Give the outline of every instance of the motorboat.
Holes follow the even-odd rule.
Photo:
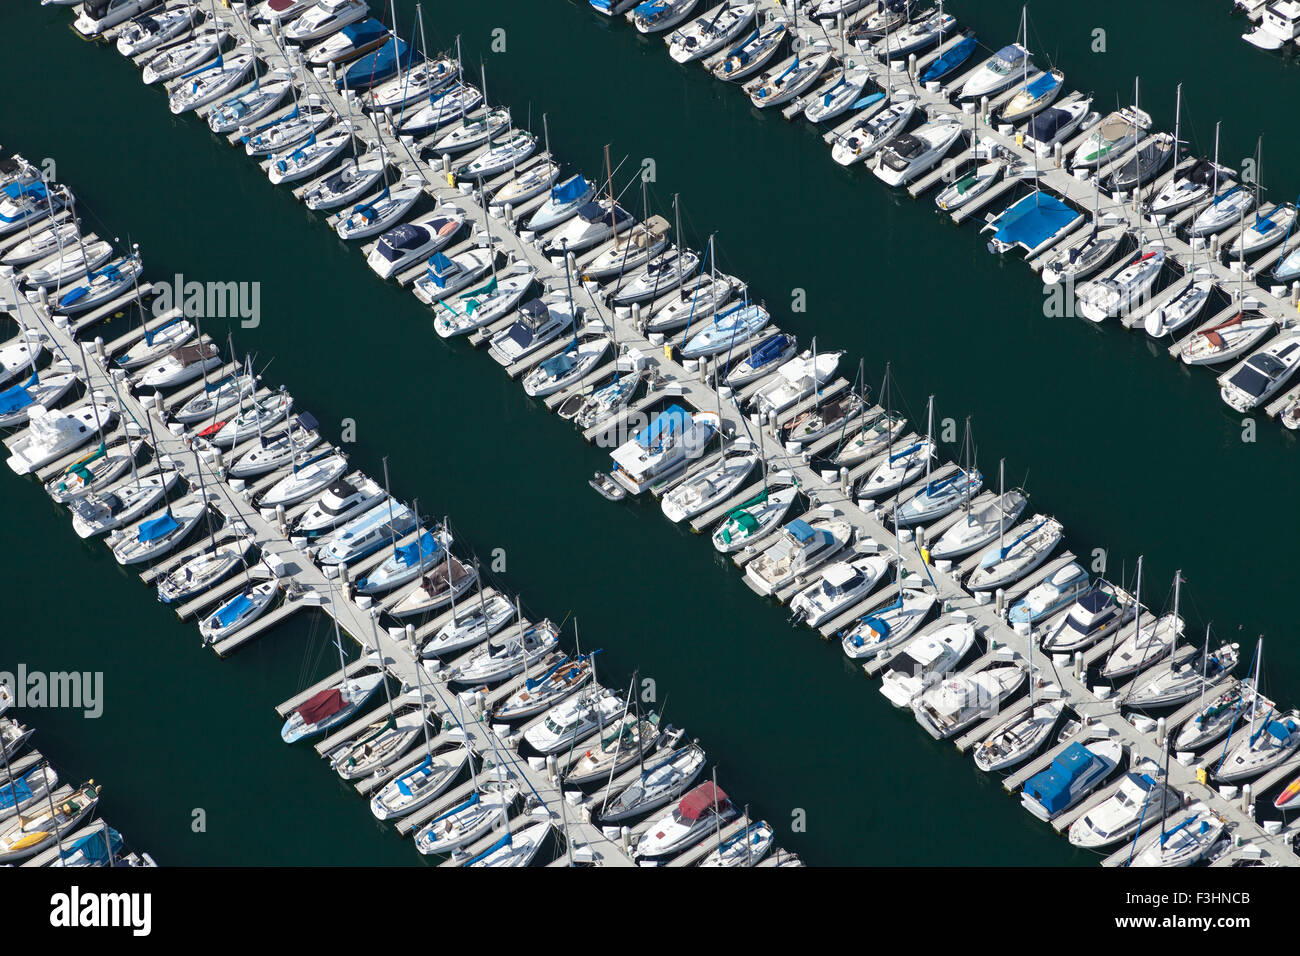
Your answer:
[[[684,797],[670,813],[652,822],[633,849],[632,855],[637,861],[661,859],[675,854],[695,844],[737,814],[726,794],[709,781],[696,787]]]
[[[900,94],[881,109],[855,122],[847,132],[837,137],[832,145],[832,159],[841,166],[848,166],[867,159],[898,136],[911,118],[917,107],[917,98]]]
[[[635,218],[618,204],[605,199],[589,201],[579,207],[558,226],[553,228],[539,247],[547,257],[560,258],[566,250],[571,253],[582,252],[632,228],[635,224]],[[624,264],[614,256],[615,274]],[[534,230],[535,217],[529,224],[529,229]],[[630,247],[620,246],[619,252],[626,251]]]
[[[937,164],[957,140],[964,135],[965,130],[961,122],[948,115],[929,122],[910,133],[903,134],[890,141],[881,151],[879,160],[872,172],[889,186],[903,186],[914,180]]]
[[[770,314],[763,306],[741,302],[716,315],[711,322],[690,337],[680,348],[681,359],[697,359],[732,351],[760,333],[770,323]]]
[[[317,552],[318,561],[323,564],[349,564],[377,551],[393,541],[411,532],[417,525],[417,518],[408,506],[389,497],[379,505],[343,524],[321,543]]]
[[[409,223],[401,223],[382,233],[367,257],[367,263],[382,279],[390,278],[446,246],[462,229],[466,221],[466,213],[462,208],[453,206],[440,206],[434,210],[417,217]]]
[[[251,10],[251,21],[283,26],[316,5],[317,0],[264,0]]]
[[[1064,75],[1060,69],[1053,69],[1031,79],[1015,93],[1009,102],[1001,108],[999,120],[1003,123],[1016,124],[1028,119],[1050,106],[1063,89]]]
[[[1089,573],[1075,561],[1071,561],[1047,577],[1011,606],[1008,615],[1008,622],[1014,625],[1018,623],[1035,624],[1052,616],[1061,610],[1074,604],[1077,599],[1091,588]]]
[[[996,160],[975,167],[948,185],[936,196],[935,203],[938,208],[946,212],[954,212],[984,193],[993,185],[1006,167],[1004,161]]]
[[[756,2],[735,2],[727,0],[678,29],[665,38],[670,57],[675,62],[683,64],[708,57],[739,38],[754,20],[757,6]]]
[[[1037,190],[1024,196],[987,222],[980,231],[993,233],[987,247],[992,254],[1005,254],[1018,249],[1028,258],[1033,259],[1068,233],[1084,218],[1083,214],[1049,193]],[[1007,178],[1012,178],[1012,172],[1008,169]]]
[[[268,610],[279,592],[280,584],[277,578],[247,585],[242,591],[224,602],[200,622],[199,630],[205,644],[214,644],[224,640],[246,627]]]
[[[1017,42],[1003,47],[970,74],[957,95],[959,99],[977,99],[984,96],[991,96],[1009,88],[1028,70],[1033,70],[1028,51]]]
[[[125,24],[117,33],[115,43],[116,50],[124,57],[134,58],[173,40],[179,39],[191,30],[199,13],[197,7],[182,3],[166,7],[160,11],[138,15]]]
[[[1158,831],[1154,828],[1136,842],[1129,866],[1134,867],[1179,867],[1190,866],[1206,858],[1223,835],[1227,826],[1226,821],[1199,800],[1188,807],[1185,815],[1180,814],[1161,826]]]
[[[1105,178],[1105,188],[1112,192],[1129,192],[1144,185],[1156,177],[1173,159],[1175,152],[1175,144],[1172,134],[1159,133],[1143,140],[1132,155],[1111,170]]]
[[[171,552],[185,539],[207,511],[207,502],[202,496],[191,494],[168,506],[162,513],[112,532],[106,542],[120,565],[131,565],[149,562]]]
[[[1188,228],[1188,233],[1192,238],[1205,237],[1225,230],[1235,224],[1254,208],[1256,197],[1255,192],[1240,185],[1235,185],[1215,195],[1213,202],[1195,216]]]
[[[956,668],[974,645],[976,629],[968,620],[954,618],[929,632],[914,637],[890,658],[882,679],[880,691],[895,707],[907,708],[928,688],[941,680]]]
[[[763,492],[729,512],[711,536],[715,549],[722,553],[731,553],[754,546],[769,534],[779,528],[799,492],[797,484],[789,484],[782,487],[768,487]]]
[[[585,693],[554,706],[540,719],[525,729],[522,739],[537,753],[543,755],[553,754],[574,746],[621,716],[624,711],[624,702],[606,688],[593,693]]]
[[[399,183],[396,188],[385,187],[376,195],[356,205],[346,214],[340,213],[335,227],[340,240],[355,240],[369,237],[384,232],[398,222],[415,204],[423,194],[422,180],[412,177]]]
[[[968,507],[965,516],[949,527],[928,549],[933,560],[951,560],[969,554],[986,546],[998,538],[999,534],[1011,528],[1022,513],[1027,500],[1022,491],[1010,490],[983,505]]]
[[[1098,323],[1109,317],[1122,317],[1147,299],[1164,267],[1167,254],[1163,248],[1155,248],[1148,252],[1139,252],[1135,258],[1099,279],[1091,280],[1076,289],[1078,311],[1081,316]]]
[[[339,685],[326,688],[314,694],[289,712],[281,730],[281,738],[286,743],[293,743],[319,734],[351,718],[378,689],[384,680],[384,672],[380,670],[370,670],[345,677]]]
[[[776,377],[760,388],[751,399],[751,407],[758,412],[773,417],[806,398],[829,382],[838,367],[842,352],[825,352],[814,354],[809,351],[786,362],[777,369]]]
[[[1045,822],[1052,820],[1080,802],[1101,785],[1123,759],[1124,747],[1119,741],[1110,739],[1089,740],[1086,746],[1080,741],[1072,742],[1056,755],[1048,769],[1031,777],[1025,782],[1022,794],[1022,805],[1034,815]]]
[[[855,661],[868,660],[884,654],[905,643],[928,618],[936,603],[934,594],[914,586],[909,586],[908,573],[904,570],[902,585],[896,600],[865,615],[846,629],[841,639],[841,646],[846,656]]]
[[[1136,613],[1136,604],[1128,593],[1100,577],[1072,603],[1066,615],[1052,626],[1042,638],[1041,647],[1046,652],[1056,654],[1069,654],[1088,647],[1113,633],[1132,620]]]
[[[356,472],[330,485],[320,496],[294,523],[292,529],[296,534],[310,539],[331,533],[359,515],[377,507],[386,499],[383,488],[374,480]]]
[[[370,810],[377,819],[383,821],[406,816],[425,806],[442,794],[457,778],[470,759],[468,747],[462,746],[452,750],[436,754],[428,754],[425,759],[388,783],[370,798]]]
[[[1004,546],[994,545],[982,555],[978,566],[967,581],[966,586],[972,591],[992,591],[1021,579],[1045,562],[1062,539],[1063,531],[1060,521],[1038,514],[1027,521],[1028,528],[1021,526],[1012,530],[1017,535]]]
[[[510,366],[536,353],[573,328],[575,320],[574,304],[565,296],[561,295],[528,300],[519,306],[513,323],[493,336],[490,342],[490,354],[501,365]]]
[[[428,305],[432,305],[458,293],[484,278],[491,269],[494,250],[471,249],[450,257],[440,250],[428,258],[425,272],[413,282],[412,291],[416,298]]]
[[[32,404],[28,410],[28,428],[8,446],[10,454],[5,463],[17,474],[22,475],[31,473],[63,457],[88,443],[116,420],[117,412],[97,396],[90,401],[69,410],[55,410]]]
[[[1260,49],[1274,51],[1284,47],[1300,38],[1300,3],[1295,0],[1275,0],[1264,5],[1256,27],[1252,30],[1241,35],[1243,40]]]
[[[912,701],[911,706],[917,722],[935,739],[948,739],[960,733],[978,721],[996,716],[1001,705],[1025,684],[1027,670],[1022,661],[993,665],[974,674],[964,673],[952,674],[924,691]]]
[[[351,24],[365,19],[370,14],[366,0],[317,0],[316,4],[294,18],[282,31],[283,38],[294,43],[305,44],[325,38]]]
[[[830,51],[819,51],[812,47],[805,57],[802,51],[796,54],[789,66],[778,73],[775,69],[761,74],[744,84],[743,89],[753,105],[760,109],[785,104],[812,87],[830,65],[833,55]]]
[[[919,53],[942,41],[944,37],[954,34],[956,27],[956,18],[950,14],[939,10],[934,10],[905,25],[899,30],[890,32],[875,44],[873,49],[877,56],[887,61],[905,59],[914,53]]]
[[[171,350],[163,359],[138,371],[133,378],[133,385],[139,389],[167,390],[189,383],[223,364],[223,359],[217,346],[210,341],[197,345],[184,345]]]
[[[1230,361],[1249,351],[1275,328],[1274,321],[1269,317],[1262,314],[1247,315],[1239,311],[1234,317],[1210,327],[1196,330],[1181,343],[1178,354],[1183,363],[1189,365],[1214,365]]]
[[[1296,370],[1300,357],[1300,333],[1279,335],[1222,377],[1220,393],[1224,402],[1235,411],[1245,413],[1263,404],[1286,385]]]
[[[1009,769],[1027,760],[1047,743],[1060,720],[1064,706],[1058,701],[1049,701],[1035,705],[1029,712],[1001,724],[987,737],[973,748],[975,765],[984,772],[997,772]]]
[[[92,38],[101,36],[105,31],[134,17],[156,4],[158,0],[85,0],[81,3],[79,13],[71,26],[83,37]]]
[[[745,567],[745,582],[760,595],[772,596],[791,585],[800,585],[810,573],[828,561],[852,542],[854,530],[849,521],[836,517],[814,517],[810,519],[798,518],[785,525],[772,543]]]
[[[358,200],[364,193],[373,187],[383,174],[387,164],[387,153],[382,148],[370,151],[356,158],[349,157],[336,170],[313,181],[303,188],[301,198],[309,210],[331,210]]]
[[[698,460],[720,430],[721,422],[717,413],[710,411],[689,412],[674,403],[660,413],[642,430],[611,453],[614,466],[609,476],[618,488],[633,495],[641,494],[655,484],[683,470],[693,461]]]
[[[38,179],[33,181],[20,180],[7,183],[0,190],[0,236],[14,232],[63,208],[65,203],[62,193],[51,191],[43,180]]]
[[[1098,169],[1140,142],[1152,125],[1151,116],[1136,107],[1125,107],[1106,116],[1095,125],[1072,155],[1069,164],[1072,169]]]
[[[800,591],[792,598],[790,605],[794,616],[810,627],[818,627],[856,605],[887,578],[892,565],[888,558],[877,554],[851,556],[829,565],[817,581]]]
[[[420,650],[423,659],[444,658],[470,648],[488,639],[512,620],[516,612],[515,606],[502,595],[496,594],[489,598],[481,601],[460,612],[423,645]]]
[[[375,50],[385,42],[391,34],[380,21],[374,18],[367,18],[349,24],[305,50],[304,59],[307,67],[327,66],[331,64],[340,65]]]
[[[1068,829],[1068,839],[1072,845],[1096,849],[1129,840],[1141,830],[1153,826],[1181,807],[1182,794],[1163,780],[1159,780],[1152,776],[1156,769],[1152,766],[1140,771],[1130,771],[1123,776],[1111,795],[1073,822]]]

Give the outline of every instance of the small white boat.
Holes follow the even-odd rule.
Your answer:
[[[393,541],[411,532],[418,524],[416,517],[408,506],[388,496],[383,502],[342,525],[319,546],[317,557],[322,564],[348,564],[374,553]]]
[[[219,134],[228,134],[258,121],[276,109],[292,87],[292,81],[278,73],[257,77],[252,88],[241,94],[227,99],[211,107],[205,117],[212,132]]]
[[[644,0],[625,15],[640,34],[653,34],[672,29],[689,17],[699,0]]]
[[[170,389],[192,382],[206,372],[221,366],[224,362],[217,347],[213,342],[206,342],[200,345],[185,345],[171,350],[162,360],[139,371],[134,377],[134,383],[137,388],[159,390]]]
[[[187,536],[206,512],[208,503],[199,495],[189,495],[176,502],[159,514],[112,533],[107,542],[119,564],[128,565],[150,562],[174,550]]]
[[[486,835],[490,830],[499,829],[505,826],[508,810],[515,797],[515,790],[507,787],[500,790],[476,791],[465,801],[436,817],[417,832],[414,839],[417,851],[423,855],[452,853]],[[521,846],[533,841],[532,837],[520,840]]]
[[[1090,588],[1090,577],[1087,571],[1076,562],[1071,561],[1030,590],[1024,597],[1011,606],[1008,615],[1008,622],[1012,624],[1021,623],[1033,624],[1052,616],[1073,603]]]
[[[735,810],[726,794],[709,781],[693,789],[667,814],[651,823],[632,850],[633,858],[639,861],[666,858],[694,845],[735,815]]]
[[[206,549],[171,572],[158,583],[157,590],[159,600],[164,603],[177,603],[196,596],[224,579],[245,563],[247,553],[251,545],[251,539],[243,538],[237,542],[219,545],[213,550]]]
[[[916,582],[908,583],[908,573],[903,571],[903,584],[897,599],[889,604],[869,613],[848,628],[841,639],[842,650],[851,660],[868,660],[903,644],[926,621],[936,602],[935,595],[914,586]]]
[[[409,815],[438,797],[454,782],[470,758],[468,748],[462,747],[448,752],[427,755],[425,759],[384,786],[370,799],[370,809],[375,818],[382,821]]]
[[[428,305],[432,305],[458,293],[484,278],[491,269],[494,250],[471,249],[451,256],[439,251],[428,258],[425,272],[412,284],[412,291],[416,298]]]
[[[657,215],[649,218],[643,223],[627,223],[625,229],[617,223],[613,229],[613,239],[591,260],[581,268],[585,279],[603,280],[617,276],[630,274],[652,260],[667,248],[670,230],[668,221]],[[606,239],[610,237],[610,225],[607,217],[602,223]],[[548,246],[550,255],[555,255],[556,245]],[[574,250],[571,242],[568,249]]]
[[[556,753],[574,746],[622,715],[625,709],[623,699],[606,689],[601,689],[594,693],[581,695],[554,706],[543,716],[524,730],[523,738],[537,753],[544,755]]]
[[[1256,197],[1254,192],[1240,185],[1235,185],[1223,192],[1215,195],[1213,202],[1195,217],[1188,228],[1188,234],[1192,237],[1204,237],[1223,231],[1239,222],[1255,205]]]
[[[892,657],[882,679],[880,691],[894,706],[906,708],[929,687],[938,682],[957,667],[973,646],[976,632],[974,625],[965,620],[954,619],[929,633],[916,636]]]
[[[509,109],[497,109],[477,118],[472,119],[466,118],[437,140],[431,148],[436,155],[454,155],[471,150],[490,142],[492,138],[504,133],[510,128],[512,120]]]
[[[1138,676],[1124,693],[1123,702],[1125,706],[1137,709],[1163,707],[1181,704],[1225,681],[1239,661],[1239,645],[1225,644],[1213,649],[1184,645],[1164,662],[1146,670]]]
[[[283,30],[284,39],[301,44],[321,39],[335,33],[348,25],[364,19],[369,12],[366,0],[317,0],[316,4],[294,18]]]
[[[538,144],[537,137],[525,130],[516,130],[493,144],[486,150],[480,153],[469,162],[457,168],[454,174],[459,183],[472,183],[483,181],[515,168],[534,153]]]
[[[186,425],[193,425],[206,420],[215,421],[221,413],[239,404],[245,399],[252,396],[257,386],[257,377],[250,374],[242,374],[211,383],[177,410],[172,416],[176,421]]]
[[[705,58],[720,50],[740,37],[753,21],[757,6],[755,2],[735,2],[727,0],[665,37],[671,59],[682,64]]]
[[[826,81],[803,101],[807,103],[803,112],[805,119],[814,124],[824,123],[847,112],[858,103],[870,77],[869,70],[850,67],[839,67],[832,71]],[[876,93],[875,96],[883,100],[884,93]]]
[[[421,575],[425,569],[431,569],[444,559],[444,549],[450,545],[450,536],[444,531],[436,533],[421,529],[417,534],[416,541],[403,545],[394,544],[394,550],[379,566],[356,578],[355,587],[358,594],[375,595],[389,592]]]
[[[561,167],[548,153],[541,153],[519,164],[513,168],[514,175],[507,183],[491,191],[489,213],[499,218],[505,215],[506,207],[517,208],[552,188],[558,178]]]
[[[521,232],[531,235],[549,231],[574,216],[591,201],[596,187],[579,174],[575,175],[552,187],[549,197],[530,217]]]
[[[254,402],[211,432],[211,427],[202,430],[209,433],[204,437],[217,448],[229,449],[242,440],[246,440],[252,435],[258,435],[284,419],[292,409],[293,399],[286,391],[279,391]]]
[[[774,829],[765,821],[757,821],[746,826],[738,832],[724,841],[700,862],[699,866],[707,868],[722,867],[745,867],[754,866],[769,852],[774,840]]]
[[[373,776],[381,780],[388,765],[410,749],[422,735],[425,719],[420,710],[407,710],[370,725],[359,739],[340,745],[329,753],[330,764],[342,780],[358,780]]]
[[[923,489],[901,505],[896,511],[894,517],[900,527],[907,528],[932,522],[958,509],[965,502],[977,495],[983,486],[983,475],[978,469],[970,471],[959,469],[954,475],[938,480],[930,480]]]
[[[1168,614],[1157,618],[1151,617],[1130,628],[1128,633],[1121,639],[1104,661],[1100,671],[1102,679],[1112,681],[1132,675],[1159,662],[1169,654],[1182,631],[1184,622],[1180,616]]]
[[[681,286],[678,295],[669,297],[669,301],[655,308],[645,323],[647,333],[670,333],[708,320],[725,307],[740,287],[740,283],[730,277],[721,276],[703,276],[696,280],[687,282]]]
[[[199,623],[199,631],[205,643],[216,643],[227,638],[250,624],[268,610],[278,593],[280,584],[277,578],[246,587],[241,593],[223,603]]]
[[[625,274],[611,300],[614,306],[627,306],[656,299],[678,288],[699,266],[699,256],[691,250],[681,250],[671,246],[660,257],[649,262],[637,272]]]
[[[611,340],[602,328],[597,334],[580,337],[563,351],[545,360],[525,375],[522,384],[525,393],[531,397],[543,397],[554,394],[582,381],[603,359],[611,347]]]
[[[528,628],[521,634],[517,630],[502,639],[494,640],[450,671],[447,679],[457,683],[474,686],[482,684],[498,683],[524,671],[529,665],[535,663],[556,646],[558,635],[556,627],[547,619]]]
[[[75,462],[46,483],[45,489],[55,503],[66,504],[85,494],[103,489],[114,483],[128,471],[137,451],[134,444],[113,454],[102,442],[95,452]]]
[[[294,464],[290,473],[274,484],[255,500],[259,508],[287,507],[299,503],[329,487],[343,475],[347,467],[347,457],[343,453],[331,451],[315,457],[304,464]]]
[[[183,81],[174,87],[169,97],[169,108],[172,114],[177,115],[200,108],[228,94],[241,84],[253,67],[254,55],[238,48],[232,55],[219,54],[214,62],[182,77]]]
[[[1050,739],[1063,711],[1063,705],[1056,701],[1049,701],[1035,706],[1026,714],[998,727],[993,733],[974,748],[974,760],[978,768],[985,772],[996,772],[1010,769],[1030,758]]]
[[[160,11],[137,16],[127,23],[118,31],[115,41],[116,50],[124,57],[134,58],[172,40],[177,39],[190,31],[200,11],[194,6],[182,3],[169,6]]]
[[[223,30],[211,30],[198,33],[185,42],[166,47],[148,60],[142,71],[142,82],[146,85],[151,85],[169,80],[195,69],[216,56],[226,36]]]
[[[156,4],[156,0],[85,0],[81,3],[78,15],[71,26],[84,37],[91,38],[100,36],[107,30],[124,22]]]
[[[874,414],[874,416],[865,422],[839,449],[833,456],[832,460],[837,466],[854,465],[870,459],[887,449],[891,443],[900,439],[907,427],[907,418],[899,413]]]
[[[533,824],[520,831],[510,831],[484,853],[465,862],[466,867],[512,868],[529,866],[533,860],[551,831],[552,823],[549,818],[538,823]]]
[[[812,87],[829,66],[834,54],[809,48],[807,55],[802,52],[798,53],[788,67],[779,72],[775,69],[760,75],[744,84],[743,89],[753,105],[760,109],[781,105],[790,101]]]
[[[849,166],[860,161],[865,161],[900,134],[918,107],[916,98],[900,91],[888,103],[874,113],[868,110],[846,133],[837,137],[832,145],[831,158],[841,166]]]
[[[790,32],[790,24],[783,18],[775,18],[764,27],[755,30],[738,45],[732,48],[725,44],[717,53],[706,58],[703,65],[717,78],[724,81],[743,81],[765,67],[777,55]]]
[[[440,337],[447,338],[469,333],[505,317],[516,308],[532,287],[537,275],[535,268],[522,263],[517,263],[482,287],[458,293],[455,297],[439,299],[434,305],[434,330]]]
[[[422,134],[442,128],[448,124],[461,119],[478,107],[483,100],[483,94],[478,88],[458,82],[435,90],[428,94],[427,102],[413,108],[409,106],[404,109],[400,120],[399,130],[402,135]]]
[[[836,561],[827,567],[820,579],[795,595],[790,604],[794,616],[810,627],[818,627],[855,605],[869,594],[888,577],[891,565],[889,558],[876,554],[867,554]]]
[[[770,314],[763,306],[740,302],[715,315],[713,319],[689,337],[680,348],[681,359],[697,359],[725,352],[732,353],[761,332],[770,323]]]
[[[999,160],[978,166],[943,189],[936,197],[935,202],[939,209],[948,212],[957,210],[981,195],[994,184],[1005,167],[1005,163]]]
[[[3,255],[1,260],[4,264],[20,267],[48,257],[66,246],[75,245],[81,235],[80,227],[77,222],[66,217],[62,219],[33,232]]]
[[[1144,320],[1145,331],[1154,338],[1172,334],[1198,319],[1208,303],[1215,284],[1212,277],[1200,278],[1196,273],[1189,277],[1185,286],[1173,297],[1149,313]]]
[[[575,319],[573,303],[562,295],[551,299],[536,298],[525,302],[518,308],[515,320],[510,326],[495,334],[490,341],[489,351],[493,358],[504,367],[515,364],[540,350],[560,336],[573,328]]]
[[[1294,709],[1278,716],[1271,710],[1259,721],[1253,719],[1232,734],[1225,746],[1224,755],[1212,775],[1221,782],[1235,782],[1256,777],[1281,764],[1293,755],[1300,744],[1300,712]]]
[[[1152,216],[1170,216],[1209,197],[1228,179],[1235,175],[1232,170],[1217,166],[1206,160],[1198,160],[1194,165],[1165,184],[1150,203],[1149,211]]]
[[[760,413],[766,412],[771,418],[810,396],[829,381],[838,367],[842,352],[826,352],[814,354],[809,350],[799,356],[788,361],[777,369],[777,377],[759,389],[751,399],[751,407]]]
[[[865,510],[871,510],[876,503],[921,476],[930,460],[935,457],[934,444],[930,439],[911,440],[904,438],[900,443],[901,447],[889,454],[857,487],[857,504]]]
[[[1031,64],[1027,65],[1031,54],[1019,43],[1005,45],[973,72],[963,85],[958,94],[958,99],[977,99],[984,96],[990,96],[1008,88],[1028,70],[1034,70]]]
[[[409,70],[405,70],[366,91],[362,97],[363,107],[368,110],[380,112],[389,109],[399,112],[407,105],[427,97],[451,83],[458,73],[456,60],[440,58],[435,60],[423,60],[412,65]]]
[[[370,670],[344,679],[339,686],[329,687],[318,692],[296,707],[289,713],[281,729],[282,740],[286,743],[294,743],[323,732],[353,716],[378,689],[385,679],[384,671]]]
[[[592,656],[588,655],[571,660],[565,655],[540,677],[527,679],[521,688],[492,710],[492,720],[507,722],[526,720],[536,717],[546,711],[547,715],[529,730],[534,734],[546,735],[555,733],[554,727],[564,726],[572,714],[584,714],[594,722],[602,710],[580,702],[576,708],[563,709],[560,703],[584,688],[593,677]],[[589,731],[575,727],[576,733],[569,731],[564,735],[575,739],[582,739]],[[608,696],[604,692],[597,690],[596,697]]]
[[[133,287],[143,268],[141,258],[138,253],[129,257],[116,260],[89,273],[79,282],[56,299],[51,298],[50,306],[53,311],[67,315],[84,312],[108,302],[123,294]],[[39,293],[29,293],[29,298],[34,295],[39,300]]]
[[[1272,208],[1266,213],[1259,209],[1251,222],[1226,249],[1226,256],[1231,260],[1254,256],[1280,242],[1293,231],[1296,219],[1296,206],[1288,202]]]

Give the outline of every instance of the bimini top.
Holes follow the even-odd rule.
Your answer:
[[[1058,812],[1070,802],[1071,792],[1077,781],[1090,771],[1099,758],[1080,743],[1076,742],[1071,744],[1056,757],[1048,770],[1034,776],[1024,785],[1024,793],[1037,800],[1051,815]]]
[[[786,529],[796,541],[802,544],[806,543],[814,537],[815,533],[814,529],[803,519],[795,519],[786,526]]]
[[[998,50],[994,57],[994,62],[990,64],[990,69],[1006,72],[1020,64],[1028,55],[1026,51],[1017,44],[1009,44]]]
[[[598,200],[587,203],[580,207],[577,213],[578,217],[590,223],[596,223],[610,218],[611,214]],[[632,216],[615,203],[613,209],[612,216],[616,225],[631,221]]]
[[[14,200],[25,197],[45,198],[48,194],[44,181],[37,181],[24,183],[20,182],[11,183],[4,186],[4,193],[7,198]]]
[[[551,201],[558,205],[567,205],[587,194],[591,187],[580,173],[559,184],[551,189]]]
[[[1060,232],[1082,215],[1062,201],[1045,192],[1037,191],[1028,195],[1002,213],[999,219],[999,225],[994,235],[994,239],[1009,246],[1020,246],[1027,250],[1037,249],[1043,243]]]
[[[635,438],[636,442],[647,449],[667,434],[684,432],[691,422],[691,415],[684,409],[674,404],[659,415],[644,429]]]
[[[707,810],[711,810],[716,806],[720,808],[728,802],[728,796],[711,782],[706,782],[693,790],[682,799],[678,809],[681,816],[688,820],[696,820]]]

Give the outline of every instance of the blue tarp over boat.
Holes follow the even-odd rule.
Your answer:
[[[344,74],[338,78],[336,85],[339,90],[346,88],[360,90],[366,90],[395,74],[399,68],[408,65],[411,59],[412,50],[404,41],[397,37],[393,37],[379,48],[353,62]]]
[[[158,517],[142,522],[139,527],[137,536],[140,543],[146,543],[163,537],[179,527],[179,524],[170,512]]]
[[[1030,194],[1006,209],[998,218],[994,240],[1009,246],[1019,246],[1028,251],[1036,249],[1049,239],[1058,234],[1082,215],[1060,200],[1045,192],[1038,191]]]
[[[240,594],[217,611],[215,617],[216,624],[220,627],[225,628],[236,622],[253,607],[253,603],[247,594]]]
[[[684,432],[691,422],[691,416],[686,410],[674,404],[659,415],[641,432],[637,435],[635,440],[644,447],[649,447],[663,436],[667,434]]]
[[[1024,793],[1037,800],[1052,815],[1069,805],[1076,781],[1090,769],[1098,758],[1081,744],[1076,742],[1070,745],[1056,757],[1048,770],[1032,777],[1024,784]]]
[[[61,858],[66,860],[79,854],[92,865],[105,865],[121,851],[123,844],[123,839],[120,833],[112,828],[106,826],[96,832],[82,836],[60,851]],[[108,835],[105,839],[105,830]]]
[[[576,175],[551,189],[551,201],[558,205],[568,204],[573,202],[586,194],[591,187],[582,175]]]
[[[934,61],[922,74],[920,78],[922,84],[941,79],[965,62],[975,50],[977,43],[976,37],[971,36],[962,40]]]

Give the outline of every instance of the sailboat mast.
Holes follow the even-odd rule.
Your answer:
[[[1181,568],[1175,573],[1173,620],[1171,623],[1170,652],[1170,659],[1173,660],[1173,652],[1175,648],[1177,640],[1179,625],[1179,608],[1181,577]]]
[[[392,498],[389,484],[388,461],[388,457],[384,455],[383,464],[385,491],[388,502],[389,526],[389,535],[391,539],[393,548],[393,555],[396,556],[397,550],[397,540],[395,530],[393,499]]]
[[[999,525],[999,552],[1004,555],[1004,539],[1006,524],[1005,495],[1004,478],[1004,469],[1005,459],[1000,459],[999,468],[999,507],[1000,513],[998,517]]]
[[[932,437],[933,431],[934,394],[929,396],[928,405],[927,439],[926,460],[926,481],[928,486],[931,474],[931,462],[933,458],[933,441]]]

